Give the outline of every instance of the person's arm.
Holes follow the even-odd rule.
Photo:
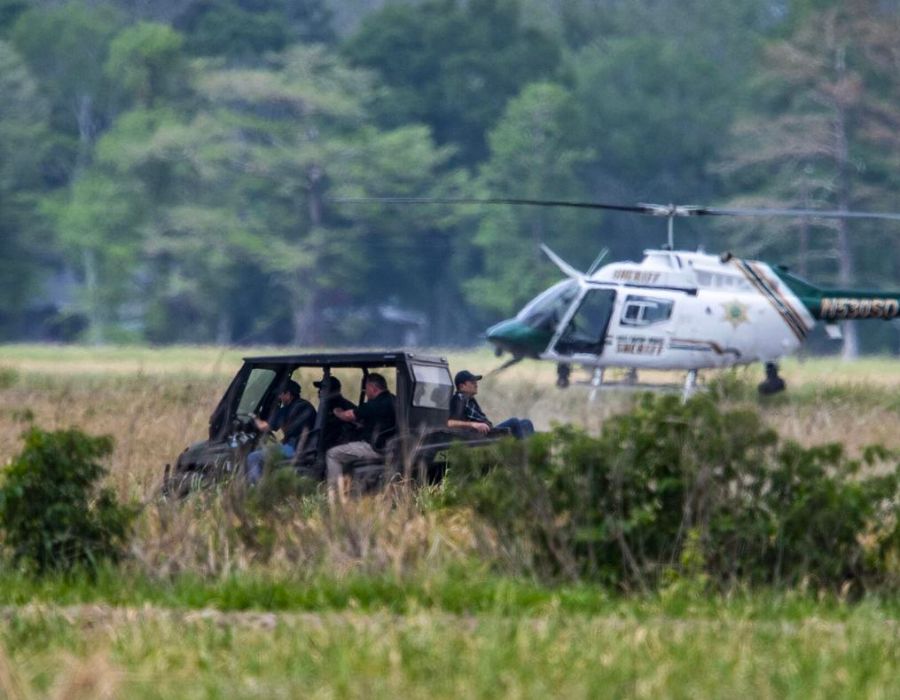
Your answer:
[[[260,433],[264,433],[268,432],[273,429],[269,421],[264,420],[255,415],[252,415],[252,418],[257,429]],[[275,420],[274,418],[270,419],[274,422]]]
[[[472,429],[483,434],[490,432],[491,428],[488,424],[480,422],[454,419],[448,419],[447,424],[449,428],[457,428]]]
[[[465,401],[459,393],[452,395],[450,406],[449,417],[446,425],[450,428],[472,429],[480,433],[485,434],[491,430],[490,426],[481,422],[467,420],[465,413]]]
[[[357,419],[355,409],[348,409],[334,408],[333,413],[337,418],[345,422],[356,423]]]

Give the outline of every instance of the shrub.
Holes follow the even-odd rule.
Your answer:
[[[900,538],[898,523],[898,472],[885,476],[863,475],[860,462],[847,459],[839,444],[806,449],[790,441],[782,445],[755,410],[726,408],[714,396],[700,395],[683,404],[676,396],[645,396],[632,412],[608,420],[599,438],[565,426],[526,442],[508,442],[483,450],[460,450],[453,452],[442,503],[470,507],[496,528],[509,550],[518,552],[538,575],[551,578],[598,579],[627,588],[652,588],[688,567],[691,577],[720,585],[769,583],[791,585],[804,581],[823,586],[839,586],[850,580],[869,583],[886,578]],[[885,457],[884,451],[872,450],[868,461]]]
[[[9,389],[16,385],[19,379],[19,374],[16,369],[7,367],[0,367],[0,389]]]
[[[133,506],[119,505],[111,489],[99,487],[98,482],[107,472],[98,462],[112,452],[111,437],[91,437],[77,430],[48,432],[32,427],[25,435],[25,447],[6,469],[0,490],[0,524],[5,544],[11,551],[14,560],[40,573],[56,570],[70,570],[77,567],[93,570],[103,561],[115,561],[122,557],[136,510]]]

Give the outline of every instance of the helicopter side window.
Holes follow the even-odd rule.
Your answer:
[[[620,325],[633,327],[650,325],[666,321],[671,317],[673,302],[669,300],[633,295],[626,296],[624,308],[620,320]]]
[[[707,271],[695,270],[696,279],[699,286],[709,288],[750,290],[749,284],[745,279],[731,274],[713,273]]]

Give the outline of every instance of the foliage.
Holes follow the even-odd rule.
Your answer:
[[[0,106],[0,216],[0,299],[0,332],[13,336],[21,333],[29,303],[29,296],[38,286],[40,278],[46,273],[45,260],[40,259],[39,252],[47,242],[46,228],[39,214],[38,201],[43,185],[41,172],[46,163],[44,152],[47,141],[48,106],[33,75],[21,57],[10,43],[0,40],[0,92],[4,97]]]
[[[107,472],[98,462],[112,453],[112,440],[108,437],[91,437],[77,430],[49,432],[33,427],[25,435],[25,447],[5,470],[0,488],[0,527],[6,547],[10,549],[14,561],[25,565],[39,574],[51,571],[79,569],[94,570],[104,561],[117,561],[123,556],[132,521],[137,512],[133,506],[120,504],[111,489],[98,486],[98,482]]]
[[[486,192],[499,198],[512,191],[525,198],[583,199],[585,195],[577,176],[595,156],[592,149],[572,143],[569,130],[576,107],[571,93],[560,84],[531,83],[517,96],[509,100],[506,110],[488,135],[491,157],[480,169],[478,184]],[[583,245],[574,244],[584,240],[585,219],[580,212],[549,211],[543,208],[519,208],[507,207],[484,212],[473,246],[480,252],[481,268],[464,283],[469,302],[478,307],[498,313],[511,313],[558,278],[558,270],[544,259],[538,248],[542,242],[553,240],[552,247],[560,253],[577,252],[584,269],[589,265]]]
[[[731,202],[736,206],[756,206],[762,203],[778,207],[872,210],[889,210],[894,208],[900,147],[900,116],[894,107],[900,90],[894,55],[900,35],[900,22],[895,11],[871,0],[854,0],[844,3],[821,3],[821,7],[802,13],[789,35],[766,46],[760,68],[748,85],[750,98],[731,128],[731,139],[716,168],[735,183],[741,194]],[[843,287],[861,284],[892,285],[897,262],[893,254],[895,232],[868,221],[852,226],[846,221],[823,222],[807,218],[775,222],[767,220],[729,226],[735,244],[750,255],[776,256],[796,266],[802,277],[813,273],[816,278]],[[858,354],[856,326],[844,324],[844,357]],[[861,265],[867,270],[863,276],[857,272]]]
[[[149,107],[157,100],[178,95],[184,69],[181,53],[183,38],[165,24],[143,22],[122,30],[111,43],[104,71],[116,84],[140,104]]]
[[[0,262],[0,333],[6,338],[77,339],[108,341],[331,344],[396,344],[414,327],[422,344],[468,344],[488,325],[513,312],[557,274],[536,249],[544,241],[582,270],[607,246],[612,260],[634,256],[664,239],[660,220],[547,208],[363,206],[340,200],[358,196],[511,197],[707,203],[748,192],[754,205],[842,206],[837,190],[849,183],[848,207],[890,210],[897,183],[896,6],[881,2],[665,0],[541,2],[537,0],[431,0],[387,3],[371,0],[256,0],[48,2],[0,0]],[[736,254],[802,262],[823,281],[835,275],[833,234],[799,221],[796,233],[768,220],[756,226],[743,220],[731,238]],[[847,250],[865,277],[887,287],[895,269],[890,228],[853,221]],[[680,244],[723,248],[711,221],[679,222]],[[891,324],[860,324],[871,348],[896,346]]]
[[[651,588],[679,574],[707,577],[714,585],[764,584],[834,588],[850,583],[860,586],[897,581],[896,560],[900,537],[900,467],[887,476],[865,474],[859,461],[846,459],[839,444],[804,448],[790,441],[782,444],[754,410],[726,407],[705,394],[682,404],[677,397],[645,397],[635,411],[610,419],[598,439],[570,427],[561,427],[525,443],[510,442],[489,450],[455,452],[449,474],[446,504],[471,507],[500,530],[510,547],[519,547],[539,574],[552,577],[600,579],[627,588]],[[869,462],[885,455],[877,450],[866,455]]]
[[[380,103],[381,118],[389,127],[404,122],[424,122],[430,126],[439,144],[455,144],[463,164],[472,165],[484,159],[486,152],[486,132],[502,113],[506,101],[514,96],[528,83],[552,76],[560,60],[560,49],[544,32],[525,25],[518,0],[430,0],[417,4],[391,3],[365,18],[358,32],[345,43],[344,52],[355,64],[376,70],[392,90]]]
[[[193,54],[206,56],[223,55],[244,60],[273,51],[279,51],[294,43],[332,42],[335,37],[332,25],[332,10],[327,0],[269,0],[263,3],[249,0],[211,0],[203,3],[193,3],[177,19],[177,27],[188,35],[188,50]]]
[[[490,610],[462,615],[419,608],[402,615],[351,607],[341,613],[276,614],[251,610],[235,613],[142,607],[131,610],[99,605],[65,610],[32,606],[7,611],[0,637],[5,687],[23,688],[22,697],[45,697],[58,690],[60,697],[125,697],[139,699],[192,696],[251,698],[264,694],[277,697],[340,696],[385,699],[401,697],[592,697],[603,696],[720,697],[892,697],[900,667],[896,648],[896,622],[884,620],[876,606],[846,609],[842,615],[820,615],[823,606],[812,606],[809,619],[793,620],[776,615],[750,620],[739,606],[713,605],[708,616],[673,616],[664,605],[633,606],[625,603],[599,615],[572,614],[549,607],[531,614],[508,615]],[[327,597],[326,586],[315,587]],[[502,599],[502,581],[496,595]]]

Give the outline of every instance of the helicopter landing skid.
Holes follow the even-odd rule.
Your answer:
[[[684,387],[679,383],[664,383],[632,382],[621,380],[607,381],[595,387],[590,380],[573,382],[574,384],[584,386],[589,386],[596,390],[603,391],[634,392],[648,391],[673,392],[683,391]]]
[[[595,399],[598,391],[637,392],[647,391],[651,392],[670,393],[680,392],[685,401],[701,389],[697,379],[697,370],[689,370],[683,383],[655,383],[638,381],[636,370],[631,369],[622,380],[605,381],[603,369],[597,368],[593,371],[591,379],[573,382],[578,385],[591,386],[589,399],[592,403]]]

